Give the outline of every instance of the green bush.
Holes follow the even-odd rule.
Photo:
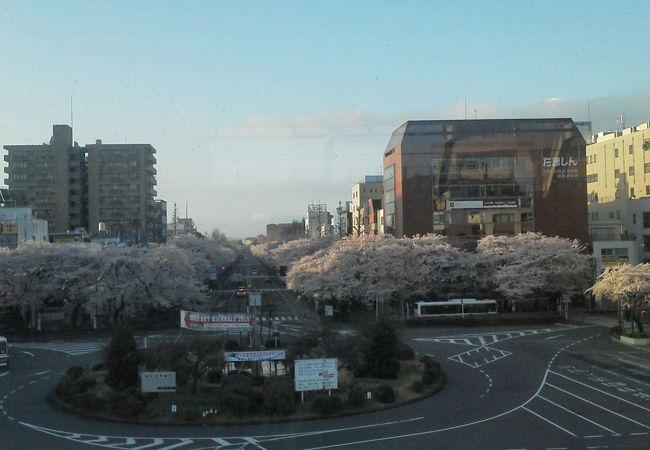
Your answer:
[[[369,330],[368,337],[368,345],[363,354],[364,358],[362,365],[355,370],[355,376],[366,376],[383,379],[393,379],[397,378],[401,366],[396,355],[398,354],[400,342],[395,329],[390,323],[382,321],[376,324]]]
[[[421,393],[424,392],[425,388],[425,385],[423,381],[415,380],[417,381],[413,381],[413,382],[410,388],[411,388],[411,390],[417,393]]]
[[[65,374],[65,375],[68,380],[73,382],[79,379],[83,374],[84,370],[82,367],[77,366],[73,366],[69,368],[68,368]]]
[[[81,377],[72,382],[67,376],[57,383],[55,390],[55,394],[62,400],[70,404],[76,396],[83,394],[91,390],[96,385],[96,381],[94,378],[87,376]]]
[[[106,384],[116,390],[123,390],[137,386],[138,382],[138,366],[140,358],[135,340],[132,334],[124,328],[117,328],[114,333],[111,341],[106,351],[105,360],[105,364],[107,368]]]
[[[185,409],[183,414],[183,418],[187,421],[193,422],[198,420],[202,416],[196,408],[187,408],[189,409]]]
[[[347,400],[346,402],[348,407],[355,408],[360,408],[364,406],[366,399],[366,393],[362,388],[357,385],[352,385],[349,389],[347,395]]]
[[[328,415],[336,413],[342,409],[342,402],[340,398],[336,396],[329,396],[320,394],[313,399],[312,406],[313,411],[322,415]]]
[[[129,390],[117,391],[113,391],[109,397],[108,404],[111,413],[118,417],[127,418],[137,417],[144,410],[144,399],[133,389],[127,389]]]
[[[223,378],[221,393],[221,407],[226,410],[237,416],[243,416],[249,414],[253,409],[255,402],[253,395],[252,384],[250,378],[242,375],[229,375]]]
[[[230,339],[225,342],[224,346],[224,350],[229,351],[234,351],[239,349],[239,345],[238,341],[233,339]]]
[[[404,342],[400,341],[397,346],[399,346],[397,356],[399,360],[406,361],[410,361],[415,360],[415,350]]]
[[[210,369],[208,372],[206,377],[208,382],[213,384],[218,383],[220,382],[222,375],[222,371],[218,369]]]
[[[379,402],[386,403],[393,403],[395,400],[395,391],[391,386],[383,384],[377,387],[374,392],[374,396]]]
[[[107,402],[103,399],[98,397],[95,392],[89,392],[91,391],[79,394],[72,399],[72,404],[89,411],[96,413],[104,411],[107,406]]]
[[[294,411],[295,407],[294,385],[291,377],[270,377],[265,380],[262,393],[263,409],[267,414],[274,415],[287,415]]]

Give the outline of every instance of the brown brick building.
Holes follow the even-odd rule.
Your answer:
[[[458,243],[470,245],[485,235],[513,234],[530,231],[588,242],[587,223],[585,145],[584,139],[571,119],[495,119],[481,120],[408,121],[393,132],[384,154],[384,230],[396,236],[437,233],[455,237]]]

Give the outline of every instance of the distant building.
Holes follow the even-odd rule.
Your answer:
[[[304,223],[298,221],[294,221],[290,223],[270,224],[266,224],[266,241],[286,241],[303,238],[305,234],[305,228]]]
[[[634,127],[630,127],[617,132],[600,132],[595,137],[595,142],[587,147],[587,195],[589,219],[589,232],[598,271],[602,271],[609,266],[628,263],[633,264],[650,261],[650,121]]]
[[[154,201],[154,215],[152,235],[154,241],[160,243],[165,243],[167,239],[167,202],[159,199]]]
[[[308,238],[313,239],[326,236],[331,236],[333,231],[332,220],[332,215],[327,210],[327,206],[324,204],[313,204],[308,206],[308,213],[305,219],[305,231]]]
[[[67,125],[54,125],[51,141],[40,145],[5,145],[7,166],[5,170],[8,176],[5,180],[10,196],[18,206],[30,206],[36,216],[48,220],[49,233],[67,233],[82,228],[93,234],[99,231],[99,224],[103,223],[108,232],[133,234],[139,236],[138,240],[147,240],[154,230],[155,162],[155,150],[150,144],[104,144],[99,140],[92,144],[82,147],[72,140],[72,128]]]
[[[439,120],[407,122],[394,131],[384,152],[384,186],[383,209],[385,231],[396,236],[437,233],[449,236],[455,244],[470,247],[484,235],[510,235],[530,231],[588,242],[585,169],[585,140],[571,119],[552,119]]]
[[[48,231],[48,225],[46,220],[35,218],[31,208],[27,207],[5,207],[0,209],[0,247],[14,249],[28,241],[37,241],[48,242],[49,238]]]
[[[359,235],[367,233],[366,224],[368,222],[367,211],[368,200],[381,200],[383,196],[383,178],[380,174],[379,176],[365,176],[364,180],[354,185],[352,189],[352,201],[350,207],[350,211],[352,219],[352,235]]]

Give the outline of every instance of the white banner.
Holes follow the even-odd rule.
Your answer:
[[[232,329],[248,330],[252,327],[253,317],[248,314],[212,313],[193,312],[182,310],[180,312],[180,328],[206,331],[207,330],[234,330]]]
[[[224,352],[224,357],[226,362],[256,361],[286,360],[286,354],[285,350],[268,350],[266,351],[256,351],[234,352]]]

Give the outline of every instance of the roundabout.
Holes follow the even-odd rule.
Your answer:
[[[650,383],[643,368],[650,358],[650,354],[611,342],[606,329],[592,326],[555,326],[502,329],[461,329],[424,328],[407,330],[405,337],[419,355],[431,355],[441,363],[448,379],[446,387],[435,396],[396,408],[361,415],[306,421],[255,425],[191,426],[137,425],[94,420],[64,412],[48,401],[54,385],[68,367],[74,365],[89,366],[98,362],[100,354],[95,351],[71,354],[47,348],[43,343],[22,344],[12,349],[12,367],[0,375],[0,421],[7,437],[4,445],[14,450],[35,448],[78,449],[97,447],[119,449],[249,449],[402,448],[495,448],[646,448],[650,430]]]

